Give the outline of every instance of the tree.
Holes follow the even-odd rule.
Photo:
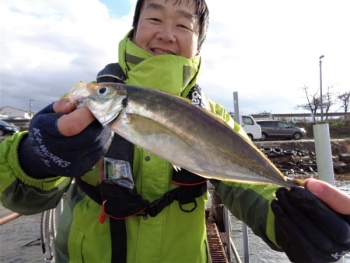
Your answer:
[[[335,86],[333,84],[332,86],[328,86],[326,94],[323,96],[322,101],[322,106],[325,111],[325,113],[328,113],[331,106],[335,104],[335,100],[334,98],[335,92],[331,92],[330,89],[331,89]],[[326,116],[326,120],[328,120],[328,116]]]
[[[337,97],[341,104],[341,108],[344,108],[345,118],[347,118],[347,114],[349,110],[350,106],[350,91],[349,91],[347,92],[346,92],[342,94],[338,95],[338,97]]]
[[[305,92],[306,100],[307,98],[307,103],[299,105],[296,106],[296,109],[302,108],[303,109],[310,111],[312,115],[313,121],[315,121],[315,115],[317,111],[320,107],[320,100],[317,92],[314,94],[313,95],[309,94],[308,89],[310,88],[305,85],[303,85],[305,86],[300,88]]]

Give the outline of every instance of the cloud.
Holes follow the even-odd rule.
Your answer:
[[[102,69],[106,64],[118,61],[118,42],[130,28],[130,18],[124,17],[117,19],[112,19],[106,6],[95,0],[84,1],[80,0],[70,1],[44,1],[37,0],[33,1],[2,1],[1,29],[2,33],[1,44],[1,73],[0,106],[11,106],[27,110],[29,106],[29,99],[34,99],[34,109],[39,110],[67,92],[71,85],[78,81],[88,82],[94,80],[98,71]]]
[[[202,52],[206,66],[207,72],[201,82],[205,91],[211,93],[211,98],[222,102],[227,109],[233,110],[233,101],[226,98],[232,98],[232,92],[236,90],[239,94],[241,111],[246,114],[264,111],[271,111],[275,113],[286,113],[295,112],[295,106],[306,102],[299,88],[306,85],[316,92],[320,87],[319,62],[319,55],[325,55],[322,65],[323,79],[323,88],[335,84],[338,92],[350,91],[350,77],[348,73],[350,69],[350,55],[348,29],[350,18],[347,13],[350,6],[348,1],[340,1],[336,4],[323,0],[317,1],[313,0],[307,1],[298,0],[291,2],[274,0],[266,1],[244,1],[234,2],[227,0],[207,0],[210,11],[210,22],[207,40],[203,47]]]

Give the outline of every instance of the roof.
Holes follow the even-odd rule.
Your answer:
[[[5,108],[11,108],[17,110],[19,110],[25,112],[29,112],[29,110],[25,110],[13,107],[9,106],[3,106],[5,107],[1,107],[0,110],[0,111],[4,109]]]

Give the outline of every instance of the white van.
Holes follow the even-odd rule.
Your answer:
[[[240,124],[241,126],[247,134],[252,141],[261,139],[262,135],[261,133],[261,129],[260,125],[256,123],[252,116],[246,115],[240,115],[241,119]]]

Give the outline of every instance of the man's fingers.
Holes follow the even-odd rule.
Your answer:
[[[61,98],[61,99],[57,101],[53,104],[53,108],[56,113],[65,113],[65,114],[69,113],[73,111],[75,107],[76,106],[72,104],[68,98]]]
[[[342,214],[350,215],[350,197],[346,193],[342,192],[331,185],[326,183],[325,182],[313,179],[308,179],[306,188],[334,210],[335,211]]]
[[[57,126],[62,135],[69,136],[73,136],[83,131],[87,126],[93,122],[95,118],[87,108],[75,109],[75,105],[71,103],[68,98],[62,98],[54,103],[53,108],[56,113],[62,113],[66,114],[60,117],[57,122]]]
[[[80,133],[81,132],[89,125],[93,122],[95,118],[87,108],[80,108],[66,115],[62,115],[58,120],[57,122],[57,126],[62,135],[69,136],[73,136]]]

